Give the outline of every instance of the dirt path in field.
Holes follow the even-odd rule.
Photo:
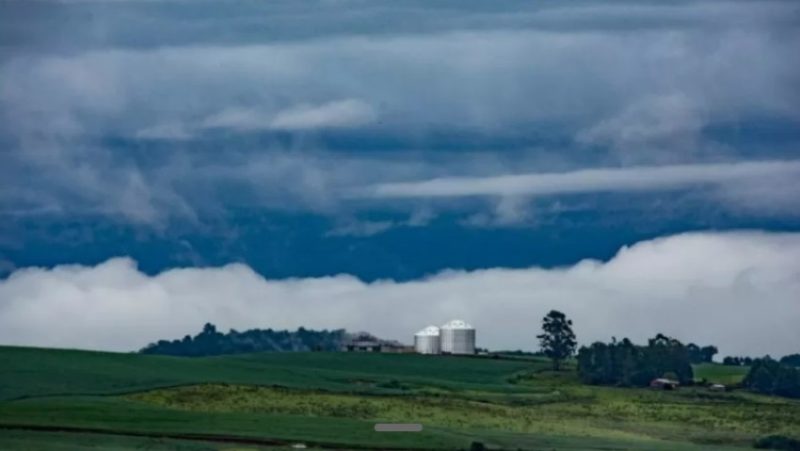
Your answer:
[[[0,424],[0,430],[14,430],[44,432],[76,433],[121,436],[198,441],[217,443],[270,446],[290,446],[301,443],[310,448],[343,450],[347,449],[358,450],[422,451],[437,451],[437,448],[424,449],[420,448],[387,447],[387,446],[376,447],[361,445],[348,445],[313,441],[283,440],[267,438],[246,437],[215,434],[165,433],[125,431],[66,426],[52,426],[17,424]]]

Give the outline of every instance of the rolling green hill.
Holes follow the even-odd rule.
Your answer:
[[[195,358],[188,358],[134,354],[14,347],[0,347],[0,359],[4,364],[0,371],[0,400],[50,395],[90,395],[119,394],[161,387],[212,382],[239,384],[269,385],[342,391],[395,393],[403,391],[392,387],[391,382],[400,379],[406,384],[487,391],[513,391],[517,388],[508,382],[509,376],[516,372],[547,364],[518,361],[497,360],[488,365],[483,359],[458,357],[441,358],[409,354],[400,355],[355,353],[264,353]]]
[[[414,355],[323,353],[269,353],[201,358],[186,358],[0,346],[0,449],[16,449],[20,443],[32,444],[26,449],[269,449],[298,443],[327,448],[402,449],[465,449],[479,441],[491,449],[590,449],[685,450],[749,448],[756,438],[769,434],[800,435],[800,402],[742,392],[716,393],[700,388],[685,388],[671,392],[580,385],[574,371],[551,372],[547,361],[538,358],[519,360]],[[379,421],[423,423],[423,433],[392,434],[376,433],[371,429]],[[697,368],[698,376],[723,383],[739,376],[725,367],[709,365]]]
[[[741,366],[733,366],[710,363],[705,363],[694,365],[694,375],[696,380],[700,380],[704,379],[711,382],[729,385],[740,383],[749,371],[749,367]]]

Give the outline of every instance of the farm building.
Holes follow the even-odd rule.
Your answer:
[[[399,353],[410,352],[410,348],[397,341],[391,340],[382,340],[366,332],[361,332],[354,335],[343,344],[342,350],[346,352],[370,352]]]

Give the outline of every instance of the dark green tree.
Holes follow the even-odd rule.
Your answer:
[[[784,357],[780,359],[780,362],[784,364],[793,366],[800,367],[800,354],[792,354],[790,355],[784,356]]]
[[[713,357],[718,353],[718,349],[712,345],[708,345],[710,346],[705,346],[700,349],[703,361],[709,363],[713,361]]]
[[[683,383],[689,383],[694,379],[687,348],[677,340],[660,334],[649,341],[647,346],[638,346],[626,338],[621,341],[614,340],[610,343],[597,342],[580,348],[577,357],[579,376],[584,383],[593,384],[642,387],[646,386],[655,378],[665,376]]]
[[[660,333],[655,337],[648,340],[647,353],[650,367],[656,370],[656,377],[665,377],[667,372],[673,373],[680,383],[684,384],[689,383],[693,380],[693,371],[687,348],[678,340]]]
[[[754,391],[766,394],[790,397],[795,398],[800,398],[800,369],[777,361],[767,357],[754,360],[749,372],[742,382],[743,386]]]
[[[542,324],[543,333],[537,336],[540,342],[540,346],[545,355],[551,359],[553,363],[553,369],[557,371],[560,369],[561,362],[574,354],[577,343],[572,327],[572,321],[568,319],[564,313],[552,309],[543,319]]]
[[[686,344],[686,349],[691,363],[703,363],[703,356],[701,350],[699,346],[693,343]]]

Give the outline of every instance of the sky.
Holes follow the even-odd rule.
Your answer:
[[[533,349],[540,317],[554,307],[575,318],[579,342],[627,336],[641,341],[660,332],[718,347],[726,353],[758,355],[799,352],[800,225],[800,7],[796,1],[640,1],[598,2],[289,0],[0,0],[0,343],[132,351],[152,341],[195,333],[208,320],[223,328],[345,327],[407,341],[417,329],[458,317],[478,325],[479,346]]]

